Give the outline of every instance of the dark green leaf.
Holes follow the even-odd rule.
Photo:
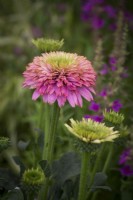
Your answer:
[[[94,186],[96,187],[91,187],[92,190],[101,189],[102,189],[106,190],[111,191],[111,188],[108,186]]]
[[[53,162],[52,168],[53,174],[54,179],[58,181],[58,183],[61,183],[62,184],[67,180],[74,176],[78,175],[80,172],[80,167],[81,165],[80,160],[78,156],[78,155],[73,152],[69,152],[64,155],[58,160]]]
[[[13,190],[8,192],[8,193],[4,198],[3,196],[2,200],[24,200],[24,197],[22,191],[19,189],[13,189]]]
[[[46,177],[50,177],[51,175],[51,171],[50,166],[47,161],[48,160],[43,160],[39,162],[40,165],[42,169],[43,170]]]
[[[98,174],[97,172],[94,178],[94,181],[92,187],[100,186],[104,185],[107,179],[107,175],[106,174],[102,172],[98,172]]]
[[[20,169],[20,176],[24,173],[25,169],[26,169],[23,163],[18,156],[14,156],[13,158],[17,165],[19,165]]]
[[[29,145],[30,141],[25,142],[20,140],[18,143],[18,148],[22,151],[26,150],[26,149]]]

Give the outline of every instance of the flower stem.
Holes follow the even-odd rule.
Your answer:
[[[45,157],[49,164],[51,164],[51,163],[53,159],[53,154],[55,139],[55,135],[56,131],[59,118],[60,110],[60,109],[57,103],[55,103],[52,108],[51,119],[50,123],[50,127],[46,127],[49,129],[50,129],[49,134],[46,138],[47,142],[47,150],[45,156]],[[43,195],[43,199],[46,200],[47,200],[47,196],[49,184],[49,178],[47,178],[45,182],[45,185],[44,192],[41,193],[44,193],[40,195]]]
[[[88,169],[89,155],[89,153],[87,152],[83,152],[82,155],[82,160],[81,169],[80,180],[79,189],[78,200],[85,200],[86,198],[87,181],[88,177],[87,175]]]
[[[103,143],[99,153],[98,154],[95,162],[94,167],[91,174],[89,175],[91,175],[89,184],[89,188],[91,188],[92,185],[94,180],[95,175],[100,166],[99,167],[101,159],[104,152],[105,147],[105,143],[104,145]],[[90,198],[92,192],[91,191],[90,189],[87,196],[88,198],[87,199],[89,199],[89,196]]]
[[[113,144],[111,144],[109,149],[109,153],[103,168],[102,172],[106,173],[107,170],[110,164],[112,156],[114,151],[113,152],[114,147],[113,149]]]
[[[56,131],[59,118],[60,110],[60,109],[57,103],[56,103],[53,105],[52,112],[50,127],[49,137],[48,146],[47,159],[50,164],[53,158],[53,152],[55,140],[55,135]]]
[[[49,133],[50,129],[49,131],[50,127],[50,109],[48,104],[44,104],[44,117],[45,123],[44,121],[45,127],[43,127],[44,131],[44,144],[43,155],[43,159],[46,160],[47,159],[48,149],[49,135]]]

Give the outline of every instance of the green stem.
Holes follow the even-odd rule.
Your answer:
[[[46,159],[49,163],[50,165],[53,159],[53,153],[55,141],[55,135],[57,127],[58,121],[59,119],[60,109],[57,103],[55,103],[52,108],[51,119],[50,128],[49,135],[50,136],[46,137],[47,143],[47,147],[48,145],[47,149],[46,153],[47,153],[45,157]],[[47,195],[49,186],[49,178],[47,178],[45,182],[44,191],[42,191],[42,194],[41,192],[40,197],[43,196],[43,199],[45,200],[47,199]],[[41,197],[40,199],[42,199]]]
[[[102,146],[99,153],[98,153],[95,163],[94,167],[92,171],[89,184],[89,187],[90,189],[93,183],[94,179],[96,173],[99,168],[99,164],[101,160],[102,156],[104,152],[105,146],[105,144],[102,144]],[[87,199],[89,199],[91,195],[91,190],[89,190],[87,197]]]
[[[49,137],[48,146],[47,159],[50,164],[53,158],[53,154],[55,139],[55,135],[56,131],[59,118],[60,110],[60,109],[57,103],[56,103],[53,105],[52,112],[51,120],[50,129]]]
[[[79,189],[78,200],[85,200],[86,198],[87,183],[88,175],[87,177],[88,172],[87,174],[88,170],[89,155],[89,153],[87,152],[83,152],[82,154],[82,158],[81,171],[80,178]]]
[[[48,104],[45,104],[44,107],[44,118],[45,122],[44,125],[45,123],[44,132],[44,136],[45,134],[44,139],[44,144],[43,155],[43,159],[46,160],[47,159],[48,149],[49,135],[49,133],[50,129],[49,131],[50,127],[50,109]]]
[[[102,172],[106,173],[111,161],[113,153],[113,148],[114,150],[113,145],[112,143],[111,146],[109,148],[109,153],[103,168]],[[98,192],[95,192],[92,197],[92,200],[96,200],[97,198]]]
[[[113,148],[114,150],[113,145],[112,143],[109,149],[109,153],[103,168],[102,172],[106,173],[107,170],[110,164],[112,158],[113,152]]]

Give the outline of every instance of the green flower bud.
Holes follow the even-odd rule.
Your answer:
[[[22,189],[26,191],[26,193],[37,194],[39,191],[44,182],[45,177],[43,171],[40,169],[39,168],[35,169],[31,168],[33,169],[29,169],[25,171],[22,177]]]
[[[115,125],[119,125],[123,122],[124,118],[124,115],[118,113],[113,111],[108,111],[110,112],[105,111],[103,112],[104,118],[106,123]]]
[[[10,142],[9,138],[5,137],[0,137],[0,152],[1,152],[6,149],[10,146]]]
[[[41,51],[45,52],[56,51],[60,49],[63,45],[64,44],[64,40],[63,39],[61,40],[45,39],[43,38],[39,38],[35,40],[34,38],[32,41],[32,43]]]

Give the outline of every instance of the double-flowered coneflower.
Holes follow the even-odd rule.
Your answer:
[[[91,62],[82,56],[78,56],[77,54],[61,52],[58,51],[56,52],[45,53],[40,56],[34,57],[33,62],[28,65],[25,72],[23,74],[25,79],[23,85],[23,86],[35,90],[31,99],[36,100],[40,96],[42,97],[44,102],[51,104],[57,101],[60,108],[68,101],[71,106],[74,107],[77,105],[82,107],[82,97],[89,101],[93,99],[92,93],[95,93],[94,89],[96,78],[96,73],[92,67]]]

